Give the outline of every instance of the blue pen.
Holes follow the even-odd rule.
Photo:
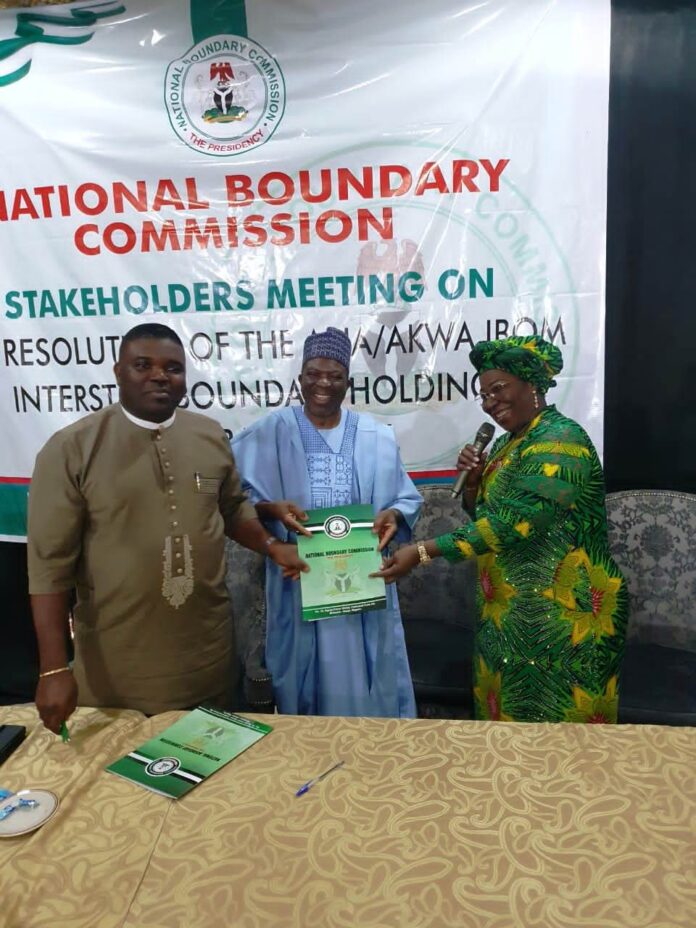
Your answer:
[[[345,761],[340,761],[335,764],[318,776],[304,783],[295,793],[296,797],[302,796],[314,785],[320,782],[330,774],[344,765]]]

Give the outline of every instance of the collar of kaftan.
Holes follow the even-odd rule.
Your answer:
[[[168,428],[174,423],[176,415],[176,410],[170,418],[160,423],[157,423],[135,417],[121,404],[119,404],[122,411],[128,420],[137,426],[151,430],[164,429]]]

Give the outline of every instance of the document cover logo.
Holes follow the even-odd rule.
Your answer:
[[[324,524],[324,530],[329,537],[336,539],[340,539],[345,537],[350,533],[351,527],[351,523],[348,519],[341,515],[336,514],[329,517]]]
[[[169,757],[158,758],[146,765],[145,772],[148,776],[157,777],[166,776],[176,772],[180,768],[180,763],[177,758]]]

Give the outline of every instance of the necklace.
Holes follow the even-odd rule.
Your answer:
[[[541,418],[545,411],[551,407],[546,406],[542,409],[515,435],[511,435],[510,439],[499,447],[488,459],[482,475],[482,482],[494,475],[494,473],[502,467],[509,455],[520,444],[530,431],[538,425]]]

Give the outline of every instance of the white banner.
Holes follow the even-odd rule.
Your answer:
[[[438,1],[428,4],[328,0],[314,7],[291,0],[123,0],[119,2],[76,2],[0,12],[0,103],[3,169],[0,178],[0,295],[1,357],[0,536],[22,536],[26,487],[36,453],[54,431],[118,398],[112,369],[121,334],[142,321],[164,322],[179,332],[188,353],[188,407],[216,418],[231,434],[280,405],[299,401],[298,376],[304,336],[331,323],[346,329],[355,344],[348,401],[394,426],[407,467],[417,477],[438,478],[452,469],[458,447],[474,433],[483,416],[474,401],[478,385],[467,354],[478,339],[537,332],[562,347],[566,369],[550,399],[585,426],[600,449],[603,394],[604,275],[610,7],[608,0]]]

